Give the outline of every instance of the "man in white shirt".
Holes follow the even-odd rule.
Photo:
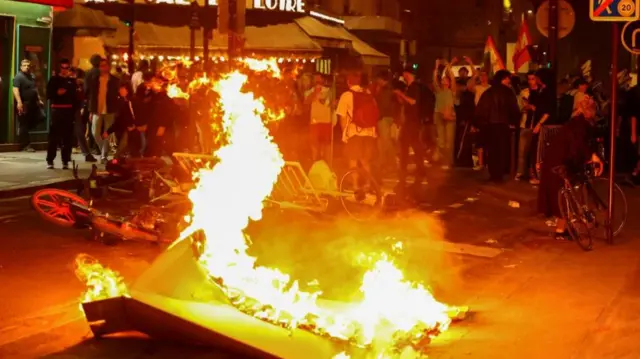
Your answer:
[[[132,94],[135,94],[139,85],[143,83],[144,81],[143,77],[144,73],[148,72],[149,70],[149,65],[150,67],[148,60],[141,60],[137,71],[133,74],[131,78]]]
[[[91,131],[98,146],[101,150],[101,162],[106,163],[109,150],[109,141],[102,138],[102,134],[110,128],[114,121],[114,115],[116,111],[118,91],[118,81],[116,77],[110,74],[110,67],[109,62],[105,59],[101,59],[99,66],[99,75],[91,79],[91,83],[85,84],[88,88],[88,94],[87,98],[89,111],[91,115]]]
[[[330,157],[330,150],[333,125],[331,107],[331,90],[325,85],[325,81],[322,74],[316,74],[314,77],[314,86],[305,92],[305,104],[310,105],[310,141],[313,161],[324,160],[327,164],[331,164]]]
[[[347,82],[350,89],[341,95],[337,109],[337,112],[343,132],[342,139],[345,144],[345,154],[349,161],[349,167],[353,169],[358,167],[358,162],[367,172],[371,173],[371,168],[370,163],[375,151],[377,134],[375,125],[372,127],[363,127],[357,126],[354,122],[354,110],[360,110],[354,108],[354,93],[359,94],[364,93],[361,83],[361,73],[353,73],[348,75]],[[354,190],[358,189],[358,182],[356,176],[354,176]],[[373,120],[377,124],[377,118]]]

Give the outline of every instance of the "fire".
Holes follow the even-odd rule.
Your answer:
[[[180,98],[187,99],[189,98],[189,94],[185,92],[179,87],[175,84],[170,84],[167,88],[167,96],[171,98]]]
[[[76,257],[75,264],[75,274],[86,286],[86,290],[81,299],[81,303],[85,303],[121,296],[128,296],[128,291],[122,277],[116,272],[103,266],[94,258],[86,254],[81,254]]]
[[[381,357],[387,357],[408,347],[419,348],[448,327],[451,322],[451,308],[435,300],[431,293],[421,285],[407,282],[402,273],[386,255],[381,256],[364,276],[361,288],[363,299],[341,311],[320,306],[318,299],[321,291],[307,292],[300,290],[299,283],[277,269],[256,266],[256,258],[247,254],[249,240],[244,231],[250,220],[260,220],[264,201],[270,194],[284,165],[284,160],[277,146],[272,140],[262,118],[268,111],[263,99],[243,90],[248,77],[236,70],[224,76],[212,85],[220,97],[223,129],[228,141],[215,154],[219,161],[214,168],[200,170],[197,176],[199,180],[189,196],[193,204],[192,225],[182,233],[182,239],[201,230],[206,236],[199,262],[224,290],[237,308],[250,315],[290,329],[299,328],[371,348]],[[242,63],[255,71],[267,71],[276,76],[281,73],[271,63],[245,59]]]
[[[256,259],[247,253],[250,241],[245,232],[250,220],[257,221],[261,219],[264,201],[271,193],[285,163],[279,148],[273,141],[265,124],[283,117],[285,112],[268,109],[264,99],[247,90],[248,74],[242,72],[250,71],[277,77],[281,76],[276,59],[263,61],[243,59],[244,69],[233,71],[216,80],[202,76],[189,85],[189,93],[185,93],[172,83],[168,88],[171,97],[189,96],[192,89],[205,87],[213,89],[218,100],[215,123],[220,122],[225,138],[224,144],[214,153],[218,160],[215,166],[203,168],[193,175],[197,183],[188,195],[193,205],[188,228],[181,235],[181,240],[201,232],[205,241],[196,241],[200,251],[198,262],[224,291],[236,308],[249,315],[289,329],[301,329],[370,349],[376,358],[418,357],[423,348],[431,339],[447,329],[454,318],[460,315],[460,309],[438,302],[424,285],[409,282],[387,254],[366,255],[369,270],[364,274],[360,288],[362,299],[343,308],[326,307],[319,299],[321,291],[302,291],[298,282],[279,270],[256,265]],[[81,302],[88,302],[127,294],[127,289],[118,273],[104,267],[88,255],[80,255],[76,260],[76,275],[88,285]],[[389,252],[402,251],[402,242],[395,242]],[[343,359],[351,357],[347,351],[334,357]]]

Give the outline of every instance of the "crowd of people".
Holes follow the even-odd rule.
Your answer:
[[[131,77],[121,72],[113,71],[108,59],[95,54],[91,59],[92,68],[85,73],[78,69],[72,69],[68,60],[60,59],[58,68],[48,81],[46,94],[49,101],[51,118],[48,137],[47,168],[53,169],[58,150],[60,148],[63,169],[68,169],[73,148],[77,146],[87,162],[107,162],[109,156],[120,157],[126,155],[134,157],[169,155],[175,148],[177,136],[185,135],[182,118],[188,117],[186,103],[183,99],[170,99],[167,94],[166,84],[155,80],[157,76],[150,71],[148,62],[142,61],[140,67]],[[20,127],[20,148],[25,151],[34,151],[30,144],[29,133],[30,127],[44,114],[42,101],[30,71],[30,61],[22,60],[20,73],[15,77],[13,86]]]
[[[427,162],[447,171],[454,166],[488,170],[490,182],[500,183],[513,172],[516,180],[526,180],[540,187],[539,211],[549,216],[558,215],[556,196],[559,182],[551,173],[550,164],[570,163],[577,158],[599,163],[602,156],[587,143],[598,115],[606,110],[606,101],[595,91],[594,84],[579,76],[554,84],[545,69],[527,73],[525,81],[503,69],[492,75],[476,66],[465,56],[463,62],[454,57],[451,61],[438,59],[429,78],[419,78],[411,66],[396,75],[387,70],[378,72],[372,82],[360,71],[351,71],[344,78],[343,91],[339,94],[324,74],[302,75],[291,69],[285,69],[275,92],[273,83],[260,78],[250,79],[251,90],[264,97],[283,111],[285,119],[270,128],[286,159],[300,161],[304,165],[322,160],[330,167],[361,167],[376,177],[397,174],[399,181],[397,192],[411,196],[419,193]],[[91,58],[92,68],[85,73],[71,68],[68,60],[59,60],[59,68],[46,87],[51,109],[47,167],[53,169],[58,147],[61,151],[63,168],[68,168],[73,147],[77,145],[88,162],[106,161],[112,150],[114,156],[158,156],[178,150],[193,150],[211,154],[216,139],[210,117],[204,113],[215,108],[215,99],[207,88],[192,92],[193,105],[189,107],[185,98],[170,98],[167,93],[167,81],[162,81],[162,75],[151,71],[148,62],[142,61],[137,71],[130,76],[122,71],[113,73],[108,60],[97,55]],[[621,89],[619,140],[627,170],[637,178],[640,173],[638,126],[640,90],[637,86],[632,89]],[[42,102],[29,69],[29,61],[24,60],[13,84],[20,124],[21,145],[28,151],[28,131],[23,131],[23,123],[33,123],[33,117],[42,116]],[[415,163],[413,186],[407,187],[408,167]],[[544,151],[539,150],[541,138],[546,132],[544,143],[553,143]],[[368,186],[355,180],[356,190],[366,191]],[[554,136],[563,140],[551,141],[549,128],[556,128]],[[579,171],[579,166],[574,164],[572,171]]]

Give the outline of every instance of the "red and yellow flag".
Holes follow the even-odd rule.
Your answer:
[[[514,57],[513,55],[514,72],[518,72],[519,69],[527,63],[531,61],[531,55],[529,51],[529,47],[531,44],[531,36],[526,22],[523,18],[520,28],[515,46]]]

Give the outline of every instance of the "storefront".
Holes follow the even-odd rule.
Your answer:
[[[30,59],[41,96],[46,96],[46,84],[50,75],[50,54],[52,10],[51,6],[13,1],[0,0],[0,76],[2,83],[0,91],[0,146],[10,148],[5,145],[15,143],[17,136],[17,122],[15,118],[14,103],[12,88],[13,77],[19,68],[19,62],[24,59]],[[47,119],[37,124],[33,130],[32,135],[34,142],[45,138],[49,124]]]

